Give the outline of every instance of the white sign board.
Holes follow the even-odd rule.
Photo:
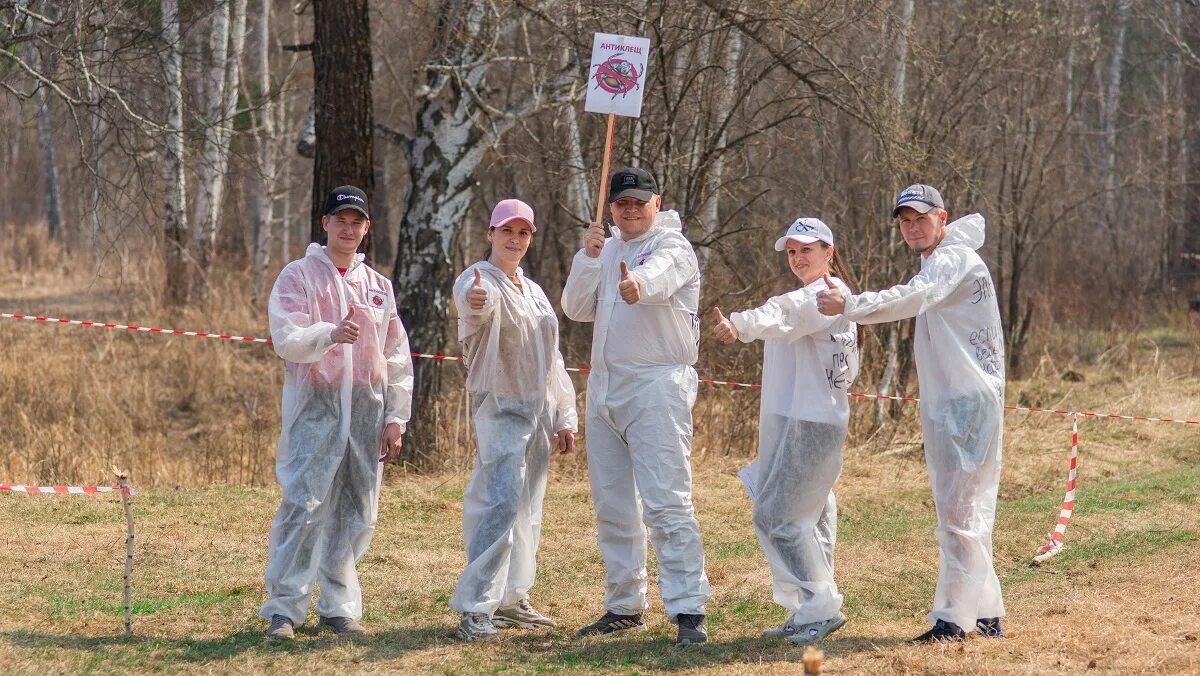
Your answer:
[[[643,98],[646,70],[649,59],[650,40],[646,38],[597,33],[594,37],[585,108],[587,112],[636,117],[640,116]]]

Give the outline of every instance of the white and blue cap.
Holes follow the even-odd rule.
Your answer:
[[[804,244],[809,244],[820,241],[830,246],[834,246],[834,239],[831,229],[819,219],[808,217],[801,217],[792,223],[787,229],[783,236],[777,239],[774,247],[776,251],[784,251],[787,246],[787,241],[792,240]]]
[[[897,217],[901,208],[906,207],[911,208],[922,214],[926,213],[935,208],[945,209],[942,197],[939,191],[931,186],[923,184],[915,184],[907,188],[897,197],[895,206],[893,210],[893,218]]]

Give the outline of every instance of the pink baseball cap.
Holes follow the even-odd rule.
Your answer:
[[[514,220],[523,220],[529,223],[532,232],[536,232],[537,228],[534,219],[534,211],[528,204],[517,199],[505,199],[496,204],[491,214],[489,229],[494,229]]]

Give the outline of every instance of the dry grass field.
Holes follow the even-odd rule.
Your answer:
[[[750,504],[734,474],[750,460],[758,395],[750,391],[705,390],[697,409],[696,499],[715,595],[709,606],[711,645],[678,650],[655,595],[646,634],[581,640],[573,632],[600,612],[602,571],[582,454],[556,459],[547,498],[536,602],[561,622],[552,632],[514,632],[488,645],[463,645],[447,637],[456,620],[447,603],[464,558],[459,521],[467,465],[465,452],[425,475],[399,468],[389,472],[377,538],[361,566],[370,636],[352,643],[303,631],[292,646],[266,642],[258,617],[267,534],[279,493],[272,486],[271,450],[276,432],[279,367],[269,348],[22,322],[0,319],[1,483],[110,483],[105,469],[113,462],[132,468],[138,529],[133,640],[121,638],[121,575],[125,526],[117,497],[0,495],[3,545],[0,550],[0,666],[14,673],[604,672],[799,673],[801,649],[757,636],[784,616],[771,602],[768,570],[750,525]],[[1064,552],[1040,568],[1027,565],[1056,519],[1065,479],[1071,420],[1056,415],[1009,413],[995,550],[1009,611],[1006,640],[975,639],[958,646],[912,647],[903,641],[923,630],[935,575],[934,518],[913,410],[887,435],[856,434],[837,490],[841,509],[837,572],[851,621],[824,644],[826,673],[1200,673],[1200,590],[1193,578],[1200,562],[1200,427],[1084,419],[1077,507]],[[1194,318],[1175,317],[1120,338],[1062,327],[1029,380],[1009,383],[1010,403],[1200,418],[1200,354]],[[136,279],[102,279],[18,266],[0,274],[0,312],[30,312],[262,335],[264,321],[249,309],[164,315],[154,308],[150,283]],[[459,419],[452,402],[442,412],[452,425]],[[1084,376],[1082,383],[1061,379],[1067,369]]]

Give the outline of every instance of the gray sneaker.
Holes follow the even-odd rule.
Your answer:
[[[774,639],[787,638],[795,634],[799,631],[799,626],[793,623],[790,617],[783,625],[765,630],[762,634],[762,638]]]
[[[468,612],[462,614],[460,625],[453,635],[457,639],[468,642],[491,639],[495,638],[499,633],[491,618],[486,613],[476,613]]]
[[[492,617],[492,624],[498,628],[509,628],[514,627],[524,629],[530,629],[551,628],[556,626],[556,622],[533,608],[528,599],[522,599],[516,605],[496,610]]]
[[[293,622],[287,617],[279,614],[273,614],[270,625],[265,635],[274,640],[293,640],[295,637]]]
[[[818,642],[844,625],[848,619],[840,612],[835,616],[829,619],[800,625],[793,634],[787,637],[789,641],[796,645],[802,646]]]
[[[347,617],[326,617],[322,616],[319,621],[317,631],[328,630],[341,637],[360,636],[366,634],[366,629],[358,620]]]

